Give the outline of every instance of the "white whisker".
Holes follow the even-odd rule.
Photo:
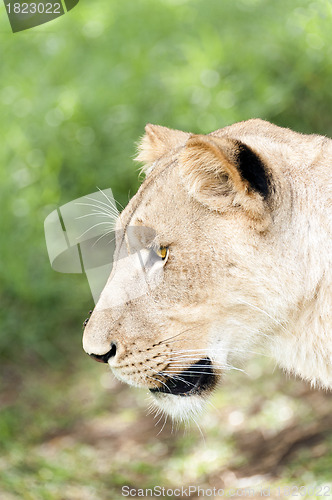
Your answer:
[[[257,306],[254,305],[244,300],[240,299],[238,299],[239,304],[240,303],[245,304],[252,308],[261,312],[271,319],[283,329],[284,331],[292,336],[294,336],[288,329],[284,327],[284,325],[274,317],[272,316],[266,311]]]
[[[191,415],[192,420],[194,421],[200,433],[203,440],[204,445],[206,446],[206,440],[204,435],[202,431],[200,426],[197,421],[193,415]]]
[[[94,243],[93,246],[95,246],[101,239],[110,234],[114,233],[114,229],[110,229],[112,230],[106,232],[99,237]],[[111,243],[115,240],[115,237],[113,237],[108,243],[107,241],[107,245]]]
[[[119,212],[115,206],[111,203],[108,204],[100,200],[97,200],[88,196],[85,196],[85,199],[87,199],[96,203],[98,203],[104,207],[106,207],[106,209],[114,214],[120,215],[119,214]],[[103,194],[106,196],[104,193]],[[106,198],[108,199],[107,196]]]
[[[165,420],[163,425],[157,435],[158,437],[159,435],[160,434],[161,434],[166,424],[167,420],[167,414],[168,413],[164,412]]]
[[[116,216],[116,213],[102,207],[98,205],[93,204],[89,203],[78,202],[74,203],[77,205],[86,206],[98,209],[99,210],[104,212],[105,213],[109,214],[110,217],[112,217]],[[92,200],[95,201],[98,203],[98,201],[96,200]]]
[[[116,203],[114,199],[114,204],[113,202],[106,194],[106,193],[97,186],[97,188],[108,201],[109,202],[109,206],[113,208],[119,213],[119,212],[115,204]],[[122,206],[119,202],[118,203]],[[122,209],[124,208],[123,206]]]
[[[78,238],[77,236],[77,239],[81,239],[84,235],[93,229],[101,225],[105,225],[105,224],[109,225],[111,223],[108,221],[104,222],[100,222],[95,224],[82,233]]]

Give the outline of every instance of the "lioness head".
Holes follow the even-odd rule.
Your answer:
[[[256,344],[265,345],[282,366],[328,387],[332,380],[327,358],[324,368],[317,372],[314,363],[319,341],[314,339],[310,316],[313,300],[319,308],[319,288],[329,274],[331,258],[331,219],[325,221],[325,230],[322,225],[323,210],[315,209],[315,198],[320,189],[326,190],[326,207],[331,200],[320,161],[327,140],[319,136],[304,136],[259,120],[248,120],[206,135],[195,135],[152,125],[146,126],[146,134],[141,142],[138,160],[144,163],[145,181],[118,218],[116,229],[116,247],[112,272],[84,332],[83,344],[86,352],[96,359],[108,363],[117,377],[128,384],[149,389],[157,405],[176,418],[185,418],[201,408],[205,400],[227,371]],[[327,259],[314,256],[324,245]],[[325,357],[331,356],[331,351],[325,350]],[[306,328],[312,332],[307,337]]]

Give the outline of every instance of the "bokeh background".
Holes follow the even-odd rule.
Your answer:
[[[0,162],[0,498],[37,500],[120,499],[123,484],[142,489],[158,485],[172,488],[189,485],[231,488],[270,486],[273,499],[277,488],[330,486],[330,490],[317,490],[313,497],[332,492],[332,405],[330,396],[281,374],[269,358],[255,357],[244,367],[246,373],[230,373],[199,423],[201,431],[194,426],[176,428],[162,422],[147,413],[148,401],[145,391],[132,390],[117,382],[104,366],[94,364],[81,350],[81,325],[93,303],[85,275],[56,274],[50,267],[42,228],[45,217],[58,206],[96,190],[111,187],[117,201],[124,206],[142,181],[133,159],[137,142],[147,121],[202,134],[238,121],[257,116],[302,132],[332,136],[331,112],[332,108],[332,6],[329,0],[140,0],[119,2],[114,0],[82,0],[70,13],[42,26],[12,35],[4,6],[0,4],[0,133],[1,139]]]

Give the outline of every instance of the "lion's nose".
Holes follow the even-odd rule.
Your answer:
[[[109,359],[113,357],[115,357],[117,349],[116,346],[117,345],[113,342],[111,342],[111,349],[106,353],[101,355],[97,354],[92,354],[94,353],[89,354],[92,358],[98,362],[107,363],[108,363]]]

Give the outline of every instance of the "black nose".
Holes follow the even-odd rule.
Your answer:
[[[93,354],[93,353],[89,355],[93,358],[93,359],[99,362],[106,363],[108,363],[108,360],[116,355],[116,344],[112,342],[111,343],[111,349],[106,353],[102,355]]]

